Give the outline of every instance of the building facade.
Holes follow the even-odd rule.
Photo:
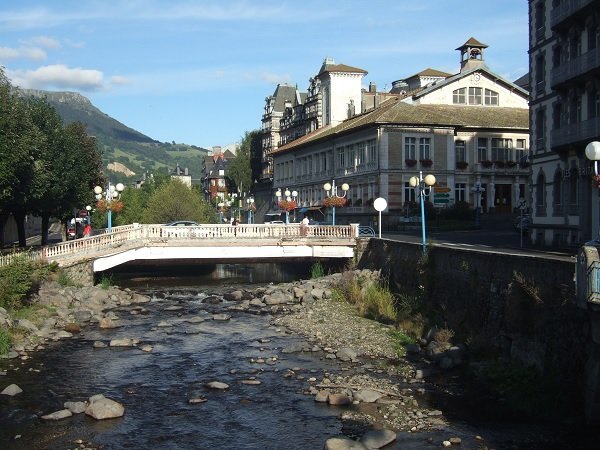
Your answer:
[[[531,239],[538,246],[561,246],[578,245],[598,235],[600,216],[598,190],[592,185],[593,165],[585,156],[585,147],[590,142],[600,140],[600,0],[529,0],[529,56],[531,96],[530,105],[530,124],[532,148],[531,213]]]
[[[349,184],[348,206],[337,210],[337,223],[371,223],[375,213],[372,204],[377,197],[386,198],[388,205],[388,221],[392,225],[415,212],[415,193],[408,180],[422,171],[436,175],[439,195],[433,193],[429,200],[440,209],[459,202],[480,206],[486,212],[511,214],[528,192],[529,166],[528,93],[518,86],[493,73],[484,63],[483,52],[486,46],[472,38],[461,47],[461,71],[454,75],[428,69],[404,80],[394,81],[393,100],[388,99],[371,110],[355,114],[337,123],[333,120],[299,138],[280,146],[273,153],[273,189],[296,190],[301,208],[318,208],[327,195],[323,187],[324,183]],[[341,100],[340,112],[349,105],[347,92]],[[360,95],[360,86],[356,85],[356,96]]]

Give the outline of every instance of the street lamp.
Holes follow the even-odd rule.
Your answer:
[[[472,192],[476,195],[475,204],[475,225],[478,226],[480,225],[480,212],[481,198],[481,194],[485,192],[485,188],[481,187],[481,183],[477,182],[471,189],[471,193]]]
[[[387,202],[384,198],[380,197],[378,197],[373,203],[374,208],[379,212],[378,228],[379,234],[379,239],[381,239],[382,219],[382,211],[384,211],[387,207]]]
[[[435,184],[436,180],[434,175],[430,174],[426,175],[423,179],[423,173],[419,170],[419,176],[412,176],[409,181],[410,186],[416,189],[416,193],[420,200],[421,210],[422,238],[423,255],[426,253],[426,235],[425,212],[425,197],[430,195],[431,191],[431,187]]]
[[[596,141],[588,143],[585,149],[585,154],[588,159],[594,162],[594,174],[596,182],[597,186],[600,179],[599,177],[600,175],[598,165],[598,161],[600,161],[600,142]],[[599,224],[599,235],[597,239],[600,239],[600,221]],[[599,206],[599,215],[600,213],[600,204]],[[600,189],[598,192],[600,193]]]
[[[295,190],[291,191],[287,189],[282,193],[281,189],[279,189],[274,193],[278,200],[278,204],[280,208],[285,210],[286,216],[285,223],[289,225],[289,214],[290,208],[295,210],[296,205],[295,203],[299,193]],[[282,205],[282,196],[284,196],[283,199],[286,203]]]
[[[112,221],[111,210],[113,201],[115,201],[119,199],[121,193],[124,189],[124,185],[121,183],[117,183],[116,186],[109,182],[107,190],[105,190],[100,186],[95,186],[94,191],[96,200],[100,201],[104,198],[106,202],[107,218],[107,228],[110,233],[112,229]]]
[[[246,199],[248,215],[248,224],[252,224],[253,223],[253,219],[252,215],[255,207],[254,206],[254,202],[255,202],[254,198],[251,196]]]
[[[223,210],[224,204],[223,202],[219,202],[217,206],[218,206],[219,210],[218,209],[219,215],[219,224],[223,224]]]
[[[338,194],[338,187],[335,183],[335,180],[332,180],[332,183],[326,182],[323,186],[327,196],[330,201],[332,209],[332,225],[335,225],[335,215],[336,203],[340,201],[340,205],[346,202],[337,199],[343,199],[346,197],[349,186],[346,182],[341,185],[342,195]]]

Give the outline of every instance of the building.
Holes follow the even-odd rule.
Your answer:
[[[559,246],[578,245],[598,235],[600,216],[598,190],[592,184],[593,164],[585,158],[585,147],[590,142],[600,140],[600,0],[529,0],[529,57],[531,94],[530,105],[530,122],[532,153],[531,227],[531,239],[538,246]]]
[[[177,162],[176,166],[170,175],[172,179],[177,179],[185,185],[191,189],[192,183],[192,178],[187,167],[182,169]]]
[[[388,97],[372,109],[340,119],[340,113],[353,103],[347,99],[362,98],[360,84],[354,85],[354,98],[347,91],[339,98],[332,96],[328,102],[338,104],[319,128],[280,146],[272,152],[274,173],[273,188],[298,191],[298,202],[303,208],[318,207],[325,198],[324,183],[335,180],[338,185],[349,183],[348,206],[337,210],[337,223],[370,222],[375,213],[371,203],[378,197],[384,197],[388,204],[388,220],[392,225],[415,212],[415,193],[408,180],[422,171],[436,175],[439,194],[430,197],[434,205],[441,208],[460,202],[481,206],[483,211],[510,215],[527,194],[530,169],[529,165],[528,94],[524,89],[492,72],[484,63],[484,51],[487,46],[472,38],[458,49],[461,53],[461,70],[453,75],[429,69],[392,84],[393,100]],[[338,80],[331,77],[331,93],[338,92],[335,85]]]
[[[221,146],[214,146],[210,155],[207,155],[204,159],[202,184],[206,200],[215,204],[228,198],[232,195],[233,184],[227,175],[227,170],[230,163],[235,157],[234,153],[229,150],[223,151]]]

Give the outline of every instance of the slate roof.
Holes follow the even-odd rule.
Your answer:
[[[376,109],[349,119],[334,127],[326,126],[304,136],[278,148],[273,154],[280,153],[333,136],[339,136],[351,133],[360,129],[383,125],[448,127],[461,128],[481,128],[515,130],[528,130],[529,124],[529,109],[516,108],[463,106],[424,104],[409,104],[398,99],[386,103]]]
[[[440,71],[435,69],[429,68],[427,68],[418,73],[407,78],[408,79],[419,76],[441,77],[447,78],[448,77],[452,76],[452,74]]]
[[[460,50],[464,47],[479,47],[486,48],[489,46],[487,45],[482,43],[473,37],[470,37],[463,45],[455,49],[456,50]]]
[[[360,73],[367,74],[368,71],[343,64],[328,64],[324,63],[321,68],[318,75],[329,72],[329,73],[334,72],[356,73]]]
[[[273,111],[278,112],[282,112],[285,108],[286,99],[293,102],[296,97],[296,93],[297,87],[279,83],[272,97],[275,99],[273,107]]]

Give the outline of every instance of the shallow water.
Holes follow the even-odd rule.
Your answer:
[[[232,312],[230,322],[211,321],[212,314],[230,306],[228,302],[216,305],[202,303],[203,298],[222,287],[257,282],[289,280],[294,271],[273,267],[247,267],[223,266],[215,274],[155,279],[147,277],[129,278],[125,284],[152,297],[142,314],[132,315],[133,306],[116,310],[125,326],[117,329],[101,330],[95,325],[86,326],[74,339],[48,344],[46,351],[34,353],[29,360],[0,361],[0,370],[9,369],[7,375],[0,377],[0,388],[16,382],[25,392],[14,397],[0,396],[0,448],[21,449],[58,449],[75,448],[78,439],[94,448],[117,449],[321,449],[326,439],[341,434],[344,428],[338,417],[344,410],[313,402],[313,397],[305,394],[310,376],[320,380],[325,374],[341,370],[337,362],[323,359],[321,353],[282,353],[281,349],[303,340],[269,325],[269,316]],[[434,407],[438,403],[452,422],[445,430],[421,433],[399,433],[397,442],[386,448],[401,449],[440,448],[441,442],[451,436],[461,436],[463,449],[483,448],[484,443],[475,438],[483,435],[489,448],[533,449],[588,448],[581,440],[565,436],[551,426],[531,426],[504,420],[477,421],[473,409],[466,415],[457,406],[462,400],[431,391],[427,401]],[[79,414],[57,422],[45,422],[38,417],[60,409],[65,401],[81,401],[100,393],[125,405],[125,414],[122,418],[100,421]],[[94,341],[108,342],[120,338],[138,338],[138,348],[93,348]],[[209,390],[204,386],[209,380],[229,383],[230,389],[223,391]],[[247,385],[240,382],[252,378],[262,381],[260,385]],[[189,404],[189,398],[206,397],[205,403]],[[143,352],[139,347],[145,344],[153,346],[152,352]],[[184,320],[199,317],[207,320],[192,324]],[[172,325],[167,327],[158,326],[161,321]],[[266,363],[256,363],[261,357]]]

